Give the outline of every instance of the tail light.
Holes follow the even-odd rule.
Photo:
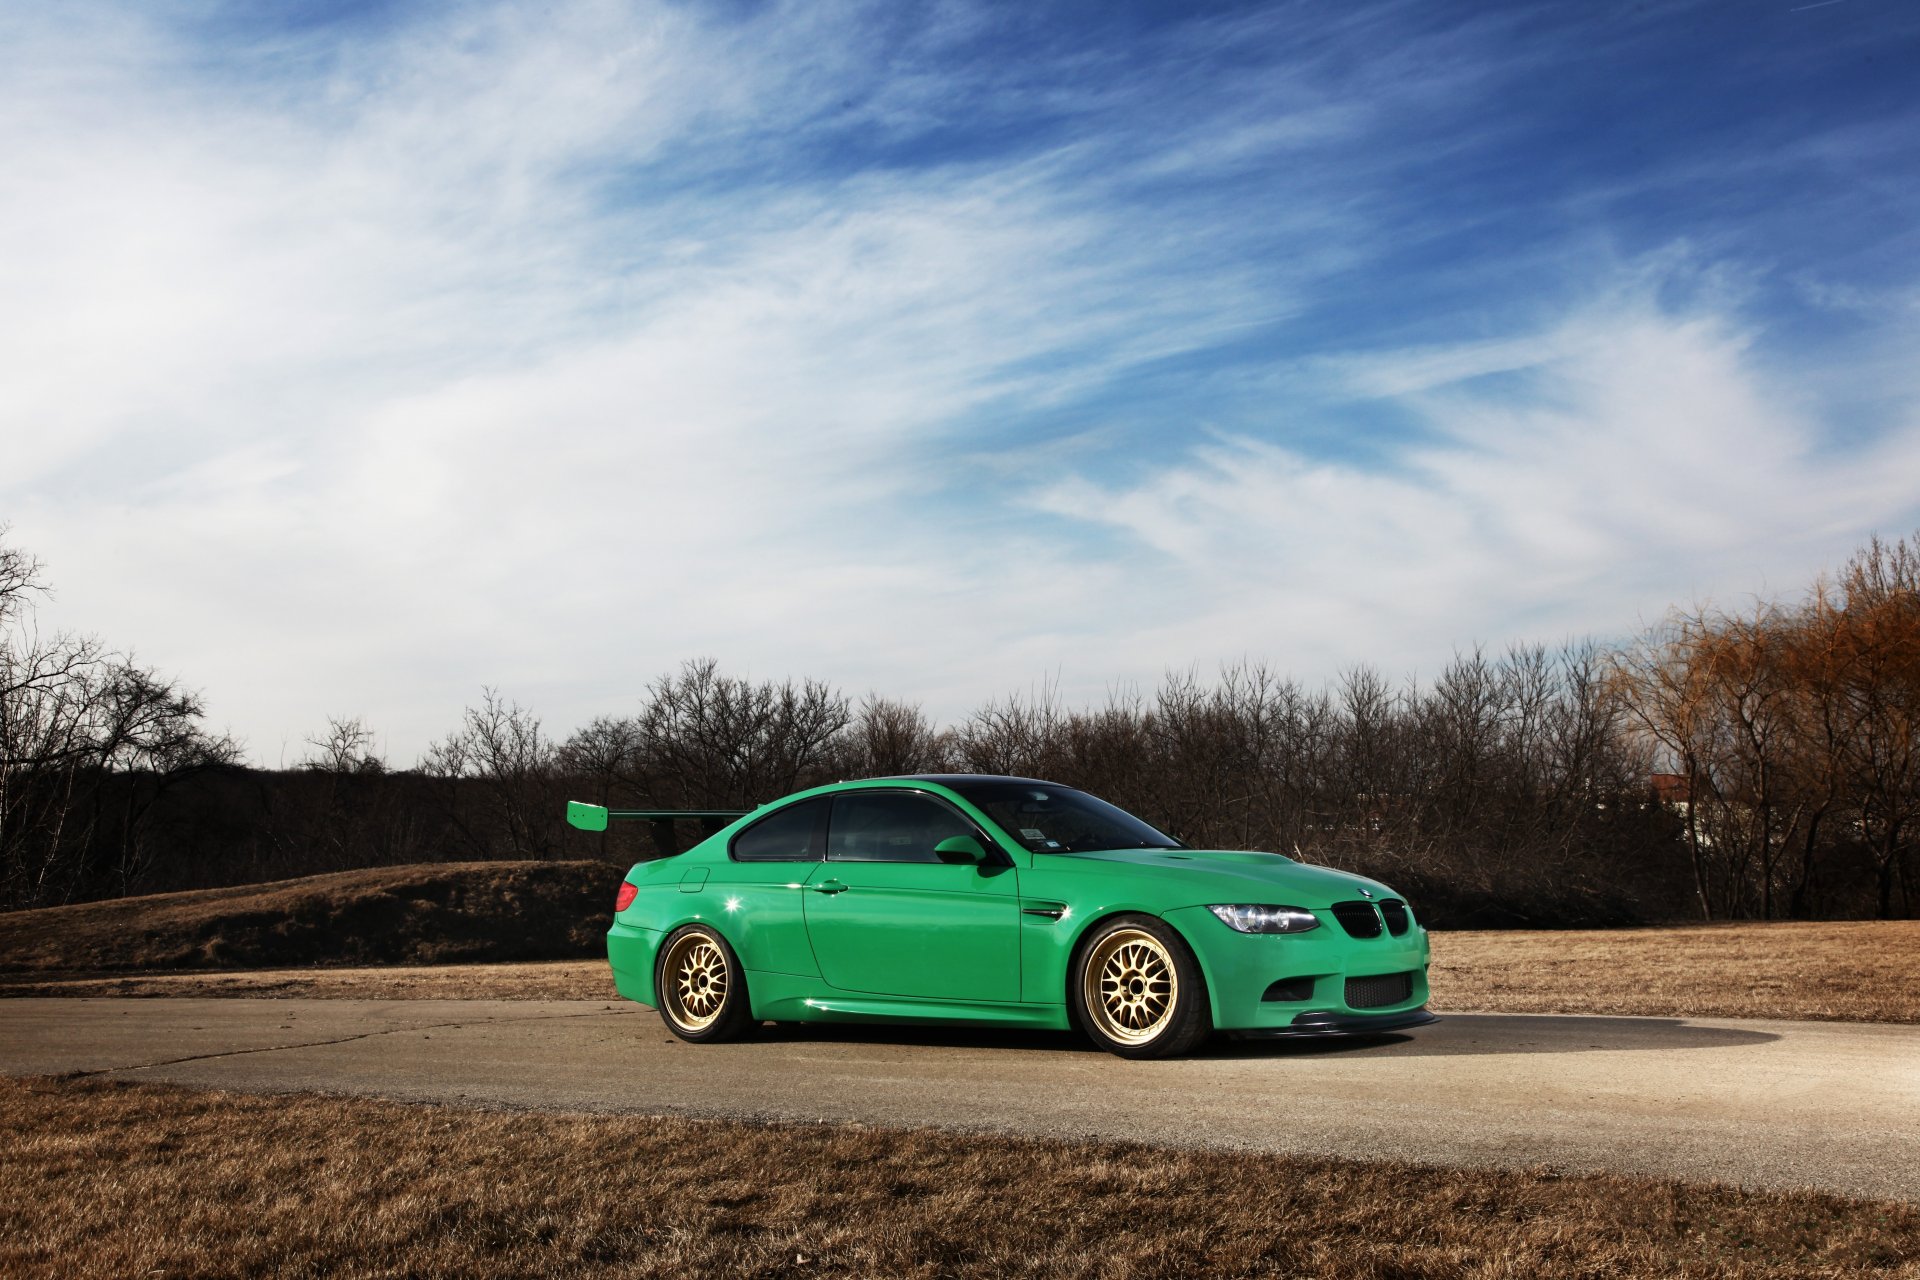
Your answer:
[[[630,882],[623,882],[618,891],[615,903],[615,910],[616,914],[628,908],[632,903],[637,895],[638,887]]]

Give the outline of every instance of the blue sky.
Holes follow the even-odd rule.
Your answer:
[[[57,624],[97,632],[205,689],[212,713],[266,763],[297,759],[328,715],[363,715],[406,762],[489,683],[539,710],[560,734],[694,655],[753,676],[811,675],[921,701],[943,718],[1045,679],[1076,702],[1178,668],[1250,657],[1314,683],[1361,659],[1398,676],[1432,674],[1458,646],[1627,634],[1674,603],[1796,591],[1868,535],[1920,525],[1920,7],[1877,0],[1808,3],[1076,5],[895,4],[165,5],[15,7],[0,34],[0,520],[51,564]]]

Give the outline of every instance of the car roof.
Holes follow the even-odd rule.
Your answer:
[[[896,780],[900,779],[930,782],[948,787],[987,782],[1004,782],[1050,786],[1064,785],[1039,779],[1019,776],[975,773],[925,773],[897,776]]]

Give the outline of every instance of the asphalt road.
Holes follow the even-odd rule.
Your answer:
[[[1920,1201],[1920,1026],[1533,1015],[1457,1015],[1408,1035],[1335,1045],[1226,1044],[1184,1061],[1131,1063],[1091,1050],[1067,1035],[836,1027],[771,1031],[752,1043],[698,1047],[673,1040],[650,1010],[600,1002],[169,999],[23,999],[0,1001],[0,1072],[13,1075],[78,1072],[259,1092],[311,1090],[474,1105],[922,1125],[1429,1162],[1627,1172]]]

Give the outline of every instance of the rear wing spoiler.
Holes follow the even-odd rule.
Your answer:
[[[651,824],[654,842],[664,857],[678,852],[674,834],[675,823],[681,821],[699,822],[703,836],[711,836],[736,819],[746,816],[752,810],[692,810],[658,811],[612,809],[579,801],[568,801],[566,816],[569,825],[588,832],[605,832],[612,821],[645,821]]]

